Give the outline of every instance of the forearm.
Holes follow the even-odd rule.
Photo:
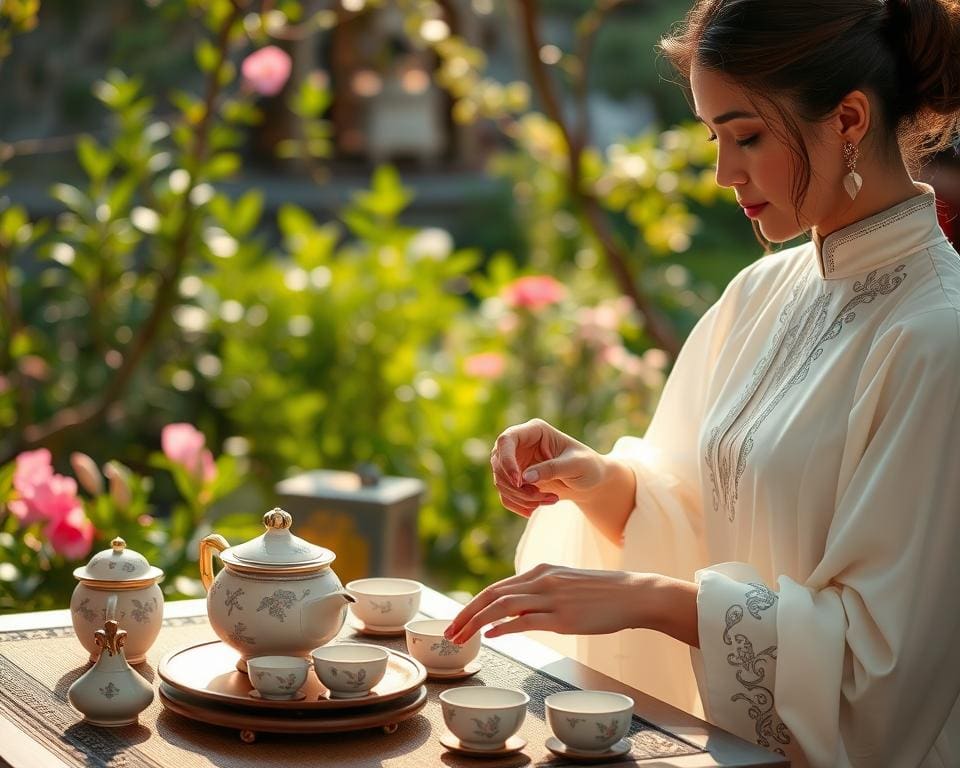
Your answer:
[[[633,472],[628,466],[614,458],[605,457],[605,470],[607,477],[587,498],[575,500],[592,525],[617,546],[621,545],[625,526],[635,506],[636,478]]]
[[[699,648],[698,613],[697,607],[698,587],[696,583],[650,573],[631,574],[634,585],[633,594],[628,603],[632,608],[629,626],[654,630],[670,636],[690,646]]]

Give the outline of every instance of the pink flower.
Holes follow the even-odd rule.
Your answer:
[[[566,294],[564,286],[555,279],[547,275],[533,275],[519,278],[505,288],[504,297],[507,303],[515,307],[521,307],[536,311],[562,300]]]
[[[34,501],[39,489],[46,485],[54,476],[50,451],[45,448],[21,453],[17,456],[14,473],[13,484],[19,498],[9,504],[10,511],[25,526],[45,517],[36,505]]]
[[[483,379],[496,379],[503,375],[506,364],[506,359],[502,354],[494,352],[488,352],[486,353],[480,353],[469,356],[464,360],[464,369],[467,375]]]
[[[20,494],[24,494],[32,490],[35,486],[43,484],[53,476],[52,457],[50,451],[45,448],[32,451],[26,451],[17,456],[13,481],[14,487]]]
[[[73,452],[70,456],[71,465],[80,484],[85,490],[94,495],[100,495],[103,491],[103,478],[98,467],[91,457],[81,452]]]
[[[283,50],[275,46],[267,46],[256,51],[245,58],[241,67],[241,71],[244,78],[254,91],[265,96],[274,96],[282,90],[290,75],[292,66],[290,56]]]
[[[187,423],[174,423],[164,427],[161,434],[161,444],[163,452],[168,459],[183,466],[191,473],[206,483],[212,481],[216,475],[216,469],[212,455],[209,450],[205,450],[205,436],[192,425]]]
[[[86,557],[91,550],[95,531],[93,524],[86,516],[82,507],[78,504],[56,520],[51,520],[45,528],[45,534],[55,551],[69,560],[78,560]]]
[[[46,521],[44,533],[56,552],[72,560],[80,559],[89,553],[95,532],[92,522],[86,517],[81,501],[77,494],[77,484],[74,479],[53,472],[50,452],[45,449],[21,453],[17,458],[14,476],[14,487],[20,497],[9,504],[12,513],[24,527],[38,521]]]

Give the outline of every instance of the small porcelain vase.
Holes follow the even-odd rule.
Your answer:
[[[140,712],[150,705],[154,696],[153,687],[126,662],[123,648],[127,635],[115,620],[107,620],[102,629],[95,631],[94,642],[102,650],[94,666],[69,687],[68,696],[70,703],[83,714],[84,721],[97,726],[114,727],[136,723]]]
[[[89,652],[91,662],[96,660],[101,651],[94,642],[95,632],[108,619],[114,619],[123,624],[127,633],[125,649],[128,664],[142,663],[161,629],[163,616],[163,597],[158,582],[163,577],[163,570],[150,565],[142,555],[127,548],[124,540],[118,536],[111,543],[111,549],[102,551],[94,555],[86,566],[75,569],[74,576],[79,580],[71,599],[71,616],[76,636]],[[112,596],[116,598],[116,613],[112,616],[106,611],[107,601]]]

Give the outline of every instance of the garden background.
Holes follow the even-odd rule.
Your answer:
[[[489,450],[497,434],[509,424],[540,416],[603,452],[623,433],[643,434],[681,341],[733,274],[761,253],[742,214],[713,182],[713,151],[654,44],[685,11],[686,2],[652,0],[349,0],[314,2],[227,0],[0,0],[0,611],[64,608],[75,583],[71,571],[118,534],[165,572],[166,598],[200,596],[195,542],[214,529],[236,544],[258,534],[279,480],[313,468],[349,469],[371,463],[387,474],[421,478],[427,487],[418,522],[425,581],[440,589],[472,592],[509,572],[523,521],[502,508],[490,478]]]

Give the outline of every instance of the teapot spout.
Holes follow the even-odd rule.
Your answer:
[[[342,627],[346,618],[346,611],[347,605],[357,600],[344,589],[339,589],[305,602],[301,613],[303,624],[302,628],[304,636],[310,638],[310,642],[315,646],[324,645],[336,636]]]

